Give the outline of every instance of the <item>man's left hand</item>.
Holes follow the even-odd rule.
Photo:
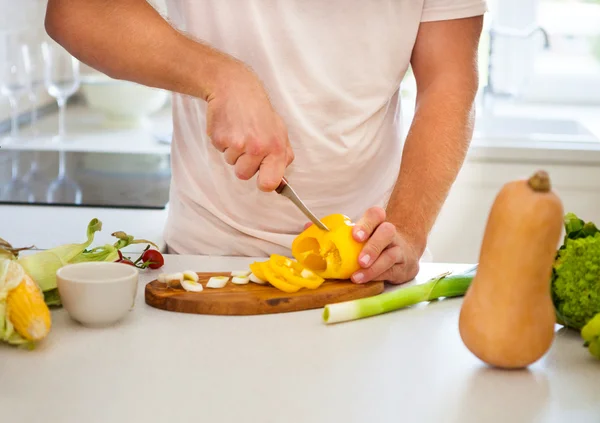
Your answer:
[[[367,210],[361,219],[357,222],[353,230],[354,239],[360,242],[366,242],[359,256],[359,263],[362,269],[354,273],[351,278],[354,283],[363,283],[375,280],[383,280],[393,284],[400,284],[410,281],[419,273],[419,260],[424,248],[411,241],[407,237],[400,233],[395,225],[386,220],[386,211],[379,207],[372,207]]]

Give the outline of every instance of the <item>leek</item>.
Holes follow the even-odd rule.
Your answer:
[[[463,296],[469,287],[477,269],[477,265],[459,274],[444,273],[422,284],[418,284],[408,287],[402,287],[394,291],[385,293],[370,297],[325,305],[322,317],[324,322],[328,324],[356,320],[386,313],[423,302],[446,298]]]

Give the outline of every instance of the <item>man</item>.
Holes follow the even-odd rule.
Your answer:
[[[310,208],[319,216],[343,212],[356,222],[354,237],[367,241],[359,259],[362,267],[351,279],[358,284],[377,278],[400,284],[416,277],[429,233],[464,160],[472,133],[473,104],[478,85],[476,55],[486,1],[482,0],[168,0],[168,23],[144,0],[49,0],[45,23],[48,34],[80,60],[113,77],[173,91],[174,134],[172,150],[172,178],[169,213],[165,238],[171,252],[189,254],[263,256],[273,253],[288,254],[293,237],[304,228],[305,217],[287,199],[273,192],[284,174]],[[418,86],[415,118],[402,148],[398,87],[410,63]]]

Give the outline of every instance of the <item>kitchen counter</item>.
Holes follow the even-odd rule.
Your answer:
[[[458,334],[457,322],[461,299],[452,299],[356,321],[327,326],[321,322],[321,309],[285,314],[240,317],[178,314],[151,308],[143,300],[144,285],[162,271],[170,272],[192,269],[203,272],[244,268],[253,258],[219,258],[167,255],[164,269],[142,274],[135,310],[117,327],[90,330],[72,322],[64,310],[53,311],[53,330],[47,341],[32,352],[0,345],[0,405],[3,421],[21,423],[169,422],[313,422],[444,422],[561,423],[571,419],[580,423],[600,421],[599,362],[590,357],[577,334],[558,329],[556,340],[548,354],[527,371],[503,371],[487,368],[465,349]],[[424,264],[416,281],[422,281],[448,270],[464,270],[469,266],[439,264]]]
[[[3,222],[0,237],[5,239],[15,247],[22,247],[34,244],[37,249],[47,249],[64,244],[85,242],[88,223],[94,218],[98,218],[102,223],[102,230],[95,234],[93,245],[113,244],[117,239],[110,234],[116,231],[123,231],[138,238],[150,240],[159,246],[161,250],[165,252],[165,244],[163,238],[163,232],[167,216],[168,209],[128,209],[114,208],[43,206],[25,205],[4,205],[0,206],[0,221]],[[143,250],[147,244],[134,244],[122,250],[128,252],[138,252]]]

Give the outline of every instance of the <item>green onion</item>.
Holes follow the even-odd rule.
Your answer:
[[[477,264],[475,266],[461,273],[452,275],[449,271],[424,283],[406,287],[402,287],[394,291],[380,294],[375,296],[354,300],[326,305],[322,315],[324,322],[328,324],[356,320],[381,314],[407,307],[423,302],[446,298],[463,296],[469,287],[477,269]]]

